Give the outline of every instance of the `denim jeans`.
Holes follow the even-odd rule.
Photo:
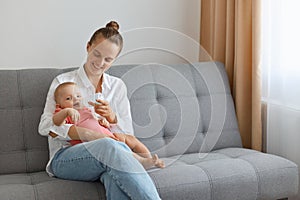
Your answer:
[[[135,199],[139,200],[144,199],[160,199],[154,184],[153,184],[152,180],[141,164],[134,158],[132,152],[127,145],[109,138],[105,138],[79,144],[74,146],[65,148],[57,152],[52,160],[51,167],[53,172],[56,177],[69,180],[90,181],[95,181],[100,179],[104,185],[106,190],[106,196],[108,200],[112,199],[117,200]]]

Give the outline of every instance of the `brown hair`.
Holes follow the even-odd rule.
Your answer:
[[[106,27],[101,28],[94,32],[94,33],[89,41],[89,44],[92,45],[92,43],[96,41],[99,37],[104,37],[102,38],[106,39],[115,44],[119,47],[120,47],[120,52],[123,46],[123,39],[119,32],[118,33],[119,28],[119,24],[118,23],[114,21],[110,21],[110,22],[106,24]]]
[[[77,85],[73,82],[65,82],[63,83],[62,83],[56,87],[54,94],[54,99],[57,103],[57,99],[60,94],[60,90],[66,86],[73,85]]]

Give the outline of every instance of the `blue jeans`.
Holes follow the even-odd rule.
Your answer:
[[[52,161],[51,166],[53,172],[56,177],[69,180],[90,181],[95,181],[100,179],[104,185],[106,190],[106,196],[108,200],[112,199],[117,200],[135,199],[139,200],[143,199],[160,199],[154,184],[153,184],[152,180],[141,164],[133,157],[132,152],[127,145],[109,138],[105,138],[89,142],[78,144],[74,146],[65,148],[57,152]]]

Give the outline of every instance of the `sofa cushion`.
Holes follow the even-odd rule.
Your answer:
[[[296,192],[298,179],[294,176],[298,171],[297,165],[283,158],[276,156],[259,152],[253,150],[238,148],[226,148],[208,153],[193,153],[163,158],[166,163],[166,168],[162,169],[150,169],[149,173],[157,188],[162,199],[174,199],[221,200],[244,199],[242,200],[265,199],[277,199],[285,197]],[[27,199],[45,200],[55,199],[59,200],[68,199],[105,199],[105,193],[103,185],[99,181],[93,182],[69,181],[49,177],[45,172],[38,172],[36,173],[0,175],[0,190],[1,198],[18,200]]]
[[[53,178],[49,177],[45,172],[40,172],[36,173],[17,174],[7,175],[0,175],[0,192],[1,196],[0,199],[7,199],[22,200],[26,199],[47,200],[63,200],[67,199],[82,200],[94,200],[105,199],[105,193],[104,186],[99,182],[88,182],[72,181]]]
[[[167,166],[165,169],[158,169],[150,171],[150,174],[157,187],[162,199],[199,199],[208,200],[212,199],[216,200],[235,199],[251,200],[256,199],[278,199],[286,197],[290,194],[295,194],[298,189],[298,180],[295,176],[298,172],[297,165],[286,159],[273,155],[263,153],[252,150],[239,148],[227,148],[207,153],[196,153],[170,157],[165,159]]]

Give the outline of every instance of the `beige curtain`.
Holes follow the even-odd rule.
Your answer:
[[[201,25],[200,42],[203,48],[209,53],[213,60],[220,61],[224,63],[227,71],[233,96],[235,103],[238,122],[244,147],[255,149],[261,151],[262,147],[261,109],[261,94],[260,59],[260,11],[261,9],[260,0],[201,0]],[[200,53],[200,60],[202,59]]]

